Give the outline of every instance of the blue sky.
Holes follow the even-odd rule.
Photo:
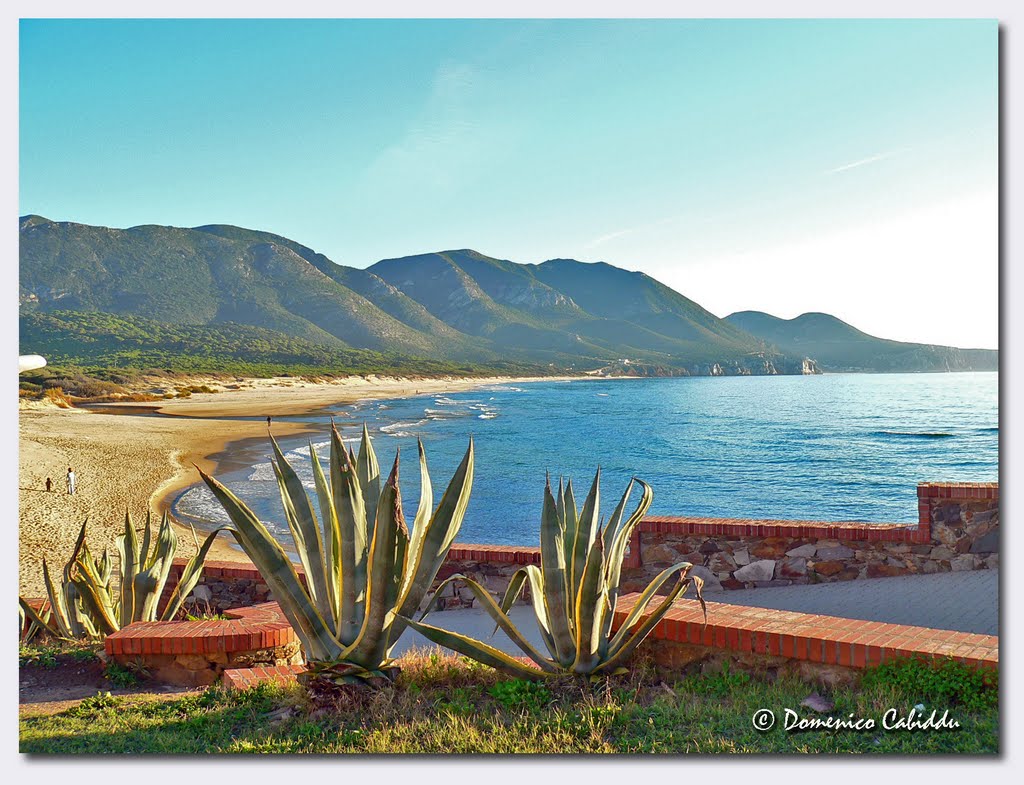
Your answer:
[[[995,347],[998,333],[998,119],[997,30],[995,21],[694,21],[24,20],[20,38],[20,212],[101,225],[230,223],[284,234],[344,264],[363,267],[383,258],[463,246],[525,263],[566,256],[644,270],[721,315],[750,307],[788,318],[812,309],[831,312],[874,334],[905,340]]]

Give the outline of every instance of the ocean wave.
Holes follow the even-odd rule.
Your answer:
[[[493,419],[499,416],[497,412],[485,412],[477,415],[478,419]]]
[[[880,430],[882,431],[876,431],[871,435],[893,438],[935,439],[950,438],[955,438],[955,434],[947,432],[922,432],[900,431]]]
[[[397,422],[381,427],[380,432],[388,434],[392,436],[404,435],[406,436],[410,435],[406,430],[410,428],[416,428],[426,424],[429,420],[425,418],[414,422]]]
[[[267,462],[253,465],[251,473],[247,477],[247,481],[258,482],[276,481],[276,477],[271,463]]]

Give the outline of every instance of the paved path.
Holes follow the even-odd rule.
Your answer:
[[[792,611],[983,634],[998,635],[998,570],[971,571],[881,578],[812,585],[723,591],[707,595],[707,601]]]
[[[836,583],[715,592],[708,595],[709,617],[713,615],[715,603],[743,605],[984,634],[998,635],[998,570],[972,571],[859,580]],[[460,609],[434,613],[427,618],[428,623],[477,638],[501,650],[518,656],[522,654],[501,631],[489,638],[494,626],[484,611],[477,609]],[[514,606],[510,615],[519,628],[540,651],[545,652],[530,606]],[[433,644],[411,630],[406,630],[393,653],[398,656],[411,648],[431,648]]]

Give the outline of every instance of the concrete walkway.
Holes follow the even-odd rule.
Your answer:
[[[999,607],[998,570],[980,570],[858,580],[814,585],[723,591],[707,595],[710,616],[713,602],[775,609],[983,634],[998,635],[998,611]]]
[[[984,634],[998,635],[998,570],[971,571],[859,580],[836,583],[715,592],[707,596],[709,619],[713,616],[715,603],[750,606]],[[494,624],[483,610],[476,609],[461,609],[432,613],[426,622],[445,629],[471,636],[505,652],[519,656],[523,653],[500,631],[490,637]],[[539,651],[546,654],[530,606],[514,606],[510,617]],[[432,648],[434,644],[408,629],[394,651],[396,657],[412,648]]]

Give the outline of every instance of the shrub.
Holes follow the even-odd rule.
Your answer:
[[[397,674],[389,653],[406,626],[405,617],[418,610],[461,526],[472,487],[474,456],[472,440],[436,511],[423,446],[419,445],[421,494],[411,536],[405,522],[398,485],[399,456],[383,486],[376,456],[364,425],[358,456],[346,450],[337,429],[331,425],[329,483],[311,444],[310,455],[320,516],[319,520],[304,486],[272,437],[275,469],[287,522],[307,579],[303,585],[287,555],[255,514],[215,478],[200,473],[232,520],[231,532],[261,573],[301,641],[311,668],[308,680],[329,691],[329,686],[376,684],[393,680]]]
[[[488,645],[421,622],[409,621],[411,626],[433,642],[525,679],[565,673],[603,677],[624,671],[623,664],[691,583],[706,615],[700,578],[687,576],[693,564],[681,561],[656,575],[634,604],[616,633],[611,631],[619,590],[622,564],[633,530],[649,509],[654,494],[648,485],[637,479],[644,492],[636,509],[624,519],[624,512],[635,481],[631,481],[603,531],[599,521],[599,491],[600,473],[599,469],[581,511],[577,509],[571,483],[559,484],[557,501],[548,482],[545,487],[541,526],[541,565],[524,566],[513,575],[500,607],[482,585],[458,573],[439,585],[434,602],[447,582],[463,581],[495,622],[537,667],[531,666]],[[550,656],[539,653],[511,620],[507,613],[528,580],[540,636]],[[644,621],[640,620],[659,589],[675,575],[676,584]]]
[[[61,387],[50,387],[45,390],[44,395],[44,399],[51,402],[61,408],[71,408],[73,404]]]
[[[960,706],[970,711],[977,711],[998,705],[998,671],[970,667],[961,662],[947,658],[929,661],[917,657],[889,661],[866,671],[860,680],[863,689],[883,689],[892,688],[904,693],[918,696],[918,701],[929,707],[944,706]]]

